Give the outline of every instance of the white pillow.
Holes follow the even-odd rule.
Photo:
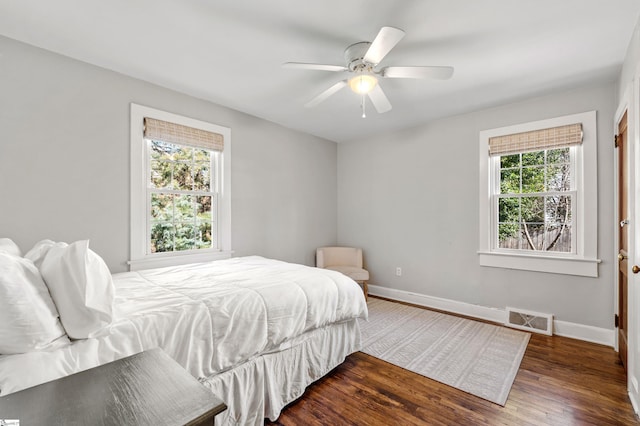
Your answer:
[[[83,240],[64,246],[57,244],[50,246],[39,268],[60,314],[60,318],[67,333],[73,339],[91,338],[91,334],[110,324],[112,320],[114,293],[114,288],[110,271],[100,256],[88,248],[89,240]]]
[[[36,243],[33,248],[28,251],[24,256],[26,258],[32,261],[38,269],[40,268],[45,256],[51,247],[57,244],[57,245],[66,246],[67,244],[63,242],[57,243],[51,240],[45,239],[47,240],[42,240]]]
[[[22,257],[22,254],[20,249],[11,239],[7,238],[0,238],[0,251],[1,251],[14,255],[18,257]]]
[[[46,349],[61,346],[70,343],[58,318],[58,313],[45,284],[34,264],[29,260],[0,251],[0,354],[14,354]]]

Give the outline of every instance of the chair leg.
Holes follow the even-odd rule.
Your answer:
[[[368,300],[368,285],[366,281],[363,281],[363,289],[365,297],[365,300]]]

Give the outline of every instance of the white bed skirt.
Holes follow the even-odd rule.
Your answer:
[[[302,395],[306,387],[326,374],[345,360],[346,356],[361,349],[360,330],[356,319],[334,324],[308,332],[293,340],[288,348],[251,359],[228,371],[201,380],[213,393],[227,404],[228,409],[216,417],[215,425],[263,425],[265,417],[275,421],[285,406]]]

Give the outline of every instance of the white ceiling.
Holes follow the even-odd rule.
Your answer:
[[[596,81],[614,81],[618,75],[640,11],[639,0],[392,0],[261,0],[0,0],[0,34],[8,37],[204,99],[299,130],[339,142],[423,123],[432,119],[496,105]],[[360,98],[346,88],[313,109],[304,108],[305,103],[345,76],[341,73],[284,69],[280,65],[288,61],[310,62],[344,65],[343,52],[348,45],[361,41],[372,41],[382,26],[402,28],[407,34],[380,65],[449,65],[456,68],[450,81],[385,79],[380,83],[394,109],[378,115],[369,102],[367,119],[360,118]]]

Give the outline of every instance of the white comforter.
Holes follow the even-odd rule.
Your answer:
[[[32,352],[24,354],[0,356],[0,396],[77,372],[151,348],[160,347],[196,377],[203,378],[225,371],[259,355],[287,348],[293,339],[306,331],[322,327],[329,324],[367,316],[366,304],[361,290],[355,282],[337,272],[267,259],[254,256],[191,265],[117,274],[113,275],[116,291],[114,322],[91,339],[74,341],[71,345],[52,351]]]

